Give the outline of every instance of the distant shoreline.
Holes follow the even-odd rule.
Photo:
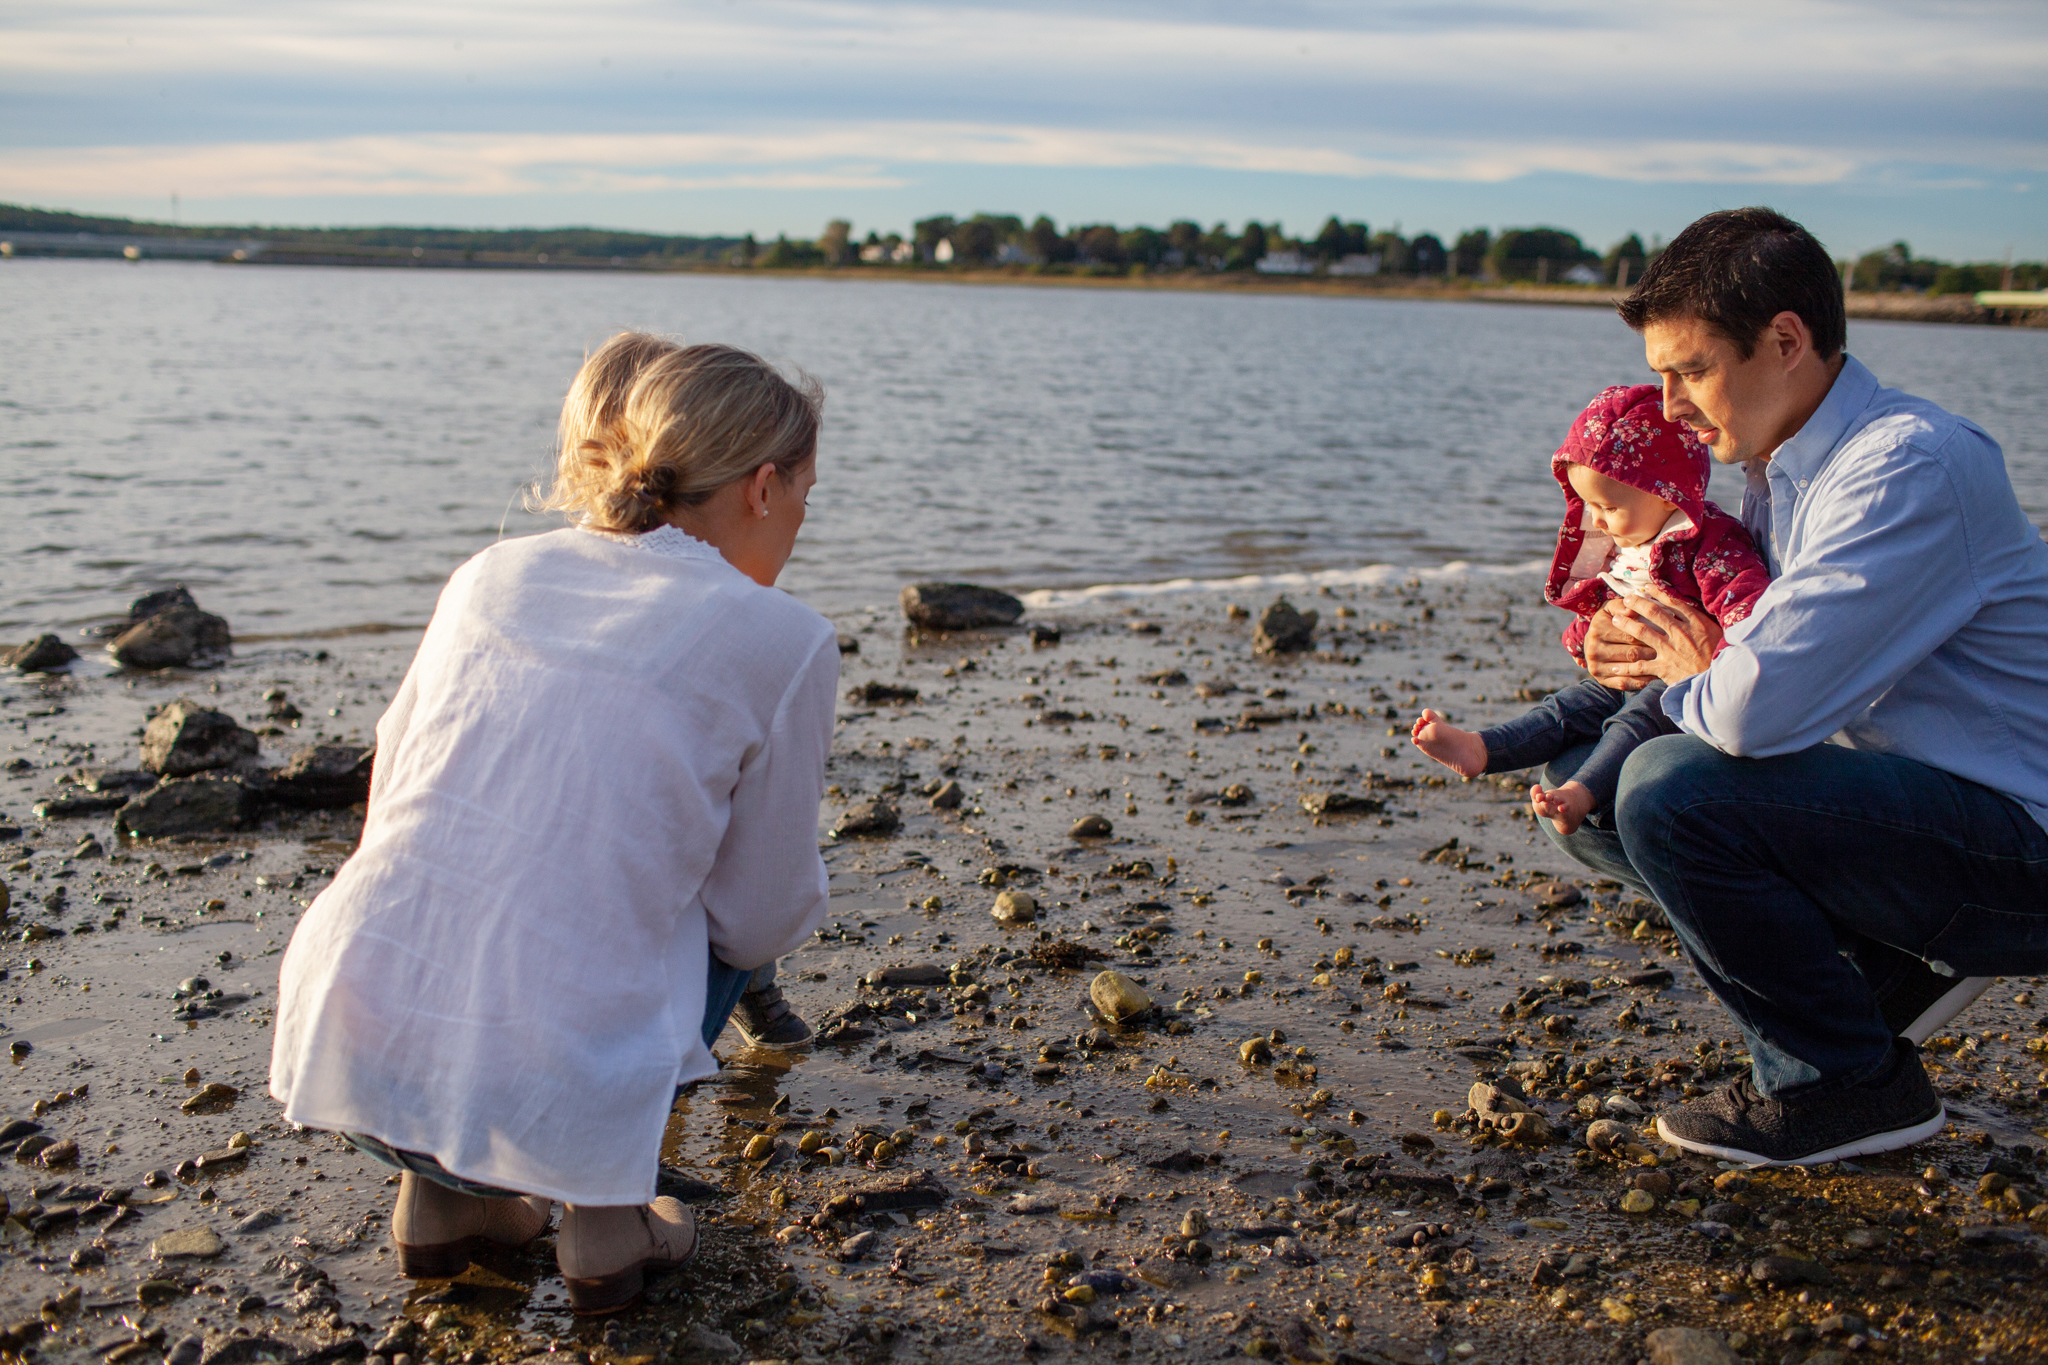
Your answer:
[[[1022,266],[974,269],[854,266],[779,267],[644,263],[645,258],[572,257],[548,261],[521,254],[361,247],[295,249],[295,244],[272,242],[246,256],[180,251],[163,254],[239,267],[276,266],[645,274],[1018,287],[1236,293],[1257,295],[1613,308],[1628,291],[1595,285],[1502,284],[1438,277],[1329,277],[1183,270],[1109,274],[1039,270]],[[1851,319],[2048,328],[2048,310],[1984,308],[1971,296],[1851,291],[1844,300]],[[59,251],[16,249],[11,259],[85,254]]]

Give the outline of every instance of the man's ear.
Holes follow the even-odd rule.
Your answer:
[[[1779,313],[1766,325],[1763,345],[1779,358],[1787,369],[1791,369],[1814,351],[1811,331],[1802,317],[1794,311],[1787,310]]]

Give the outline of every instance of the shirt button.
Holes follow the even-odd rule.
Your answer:
[[[1808,480],[1804,479],[1799,479],[1797,482],[1797,487],[1803,489],[1808,486]]]

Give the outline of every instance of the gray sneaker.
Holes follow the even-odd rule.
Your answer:
[[[780,1049],[793,1048],[809,1042],[814,1030],[790,1007],[778,986],[770,985],[761,990],[744,992],[730,1019],[749,1045]]]
[[[1656,1125],[1661,1138],[1684,1150],[1751,1165],[1814,1165],[1902,1148],[1937,1135],[1945,1121],[1945,1109],[1930,1084],[1912,1043],[1896,1040],[1891,1065],[1881,1076],[1851,1088],[1816,1096],[1765,1097],[1746,1074],[1723,1088],[1659,1116]]]

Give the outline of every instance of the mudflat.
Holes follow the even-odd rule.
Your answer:
[[[278,953],[358,836],[361,809],[271,814],[237,833],[155,842],[117,836],[111,810],[39,819],[37,802],[80,792],[79,769],[133,767],[147,713],[185,696],[261,728],[266,763],[321,740],[367,740],[417,637],[244,644],[218,669],[129,675],[96,660],[0,684],[4,880],[12,897],[0,1015],[13,1062],[4,1085],[0,1325],[8,1349],[61,1359],[515,1361],[553,1353],[590,1361],[1265,1357],[1331,1361],[1692,1360],[2039,1358],[2048,1319],[2034,1295],[2047,1221],[2033,986],[2002,981],[1928,1050],[1952,1125],[1912,1152],[1807,1171],[1734,1171],[1660,1146],[1649,1117],[1744,1066],[1739,1039],[1649,905],[1581,874],[1535,830],[1514,776],[1463,783],[1418,756],[1404,736],[1420,704],[1484,725],[1573,677],[1533,577],[1443,578],[1296,597],[1319,617],[1297,653],[1253,653],[1258,597],[1195,593],[1030,615],[1011,629],[919,635],[882,616],[849,616],[837,740],[819,829],[833,892],[825,927],[783,965],[783,988],[821,1036],[793,1054],[720,1043],[725,1071],[677,1098],[663,1182],[696,1202],[705,1256],[616,1319],[573,1321],[547,1239],[446,1281],[403,1281],[387,1245],[392,1176],[331,1136],[285,1125],[265,1086]]]

